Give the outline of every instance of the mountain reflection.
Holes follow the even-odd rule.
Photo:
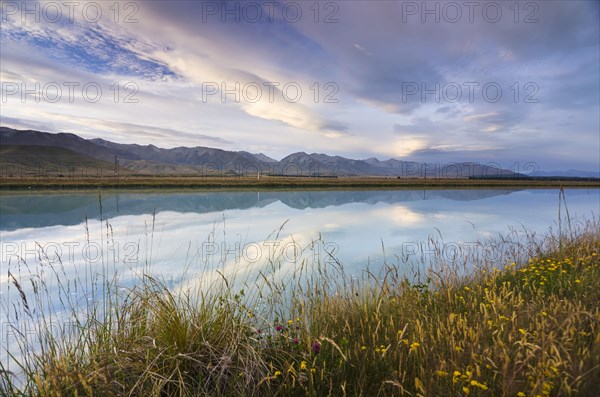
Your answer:
[[[82,223],[86,217],[90,219],[109,218],[126,215],[139,215],[165,211],[184,213],[204,213],[261,208],[276,202],[280,202],[293,209],[298,209],[334,207],[354,203],[375,204],[379,203],[392,204],[417,201],[440,199],[460,201],[470,201],[510,194],[519,190],[505,190],[487,189],[485,190],[362,190],[300,191],[222,191],[202,192],[194,191],[180,192],[103,192],[101,196],[97,193],[47,194],[34,193],[26,194],[3,194],[0,200],[0,230],[11,230],[61,225],[69,226]]]

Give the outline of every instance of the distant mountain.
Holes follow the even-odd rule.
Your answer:
[[[113,161],[115,153],[78,136],[74,134],[66,133],[60,133],[54,134],[30,130],[20,131],[4,127],[0,127],[0,145],[21,145],[61,147],[97,159],[107,161]]]
[[[299,152],[287,156],[279,162],[279,168],[284,175],[292,174],[331,176],[341,175],[356,176],[383,175],[378,170],[362,160],[355,160],[337,156],[331,156],[317,153],[307,154],[303,152]]]
[[[119,169],[128,170],[129,174],[162,175],[255,174],[259,171],[264,174],[293,176],[297,175],[329,177],[342,176],[378,176],[416,178],[512,177],[521,176],[511,171],[483,165],[478,163],[452,163],[444,166],[391,159],[383,161],[374,158],[358,160],[324,154],[299,152],[291,154],[279,161],[273,159],[263,154],[254,154],[244,151],[228,151],[216,148],[200,147],[179,147],[168,149],[160,148],[153,145],[123,144],[112,142],[100,138],[86,140],[74,134],[64,133],[54,134],[30,130],[20,131],[0,126],[0,145],[50,147],[62,148],[86,157],[88,162],[92,159],[103,162],[102,169],[108,168],[107,163],[114,165],[117,161]],[[66,154],[56,152],[56,161],[61,161]]]
[[[239,169],[242,170],[255,166],[259,163],[261,169],[265,164],[270,162],[268,156],[266,162],[258,159],[264,156],[256,155],[246,152],[236,152],[204,147],[178,147],[170,149],[165,149],[159,148],[153,145],[121,144],[115,143],[101,139],[92,139],[89,141],[118,154],[120,158],[127,160],[144,160],[156,163],[163,163],[179,165],[189,165],[200,166],[204,165],[211,168],[215,168],[231,170]]]
[[[592,178],[600,178],[600,171],[596,172],[589,171],[575,170],[571,169],[566,171],[539,171],[535,172],[534,177],[571,177]]]
[[[466,162],[442,164],[433,164],[420,162],[402,161],[391,158],[387,160],[381,161],[375,158],[371,158],[364,161],[369,164],[382,170],[391,175],[401,175],[405,177],[426,178],[458,178],[481,177],[524,177],[524,175],[518,174],[510,170],[502,169],[473,162]]]
[[[277,163],[277,160],[263,154],[264,153],[254,154],[243,151],[239,151],[241,152],[236,152],[243,155],[249,155],[264,163]]]
[[[0,177],[91,177],[114,174],[114,164],[90,157],[65,148],[53,146],[19,145],[2,145],[0,147]]]

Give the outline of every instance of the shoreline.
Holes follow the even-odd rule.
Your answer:
[[[600,180],[584,178],[576,180],[570,179],[529,179],[525,180],[511,179],[420,179],[371,177],[307,178],[276,178],[266,177],[261,180],[242,177],[138,177],[117,179],[113,178],[47,179],[0,179],[0,191],[14,190],[49,189],[61,190],[70,189],[171,189],[175,188],[192,189],[215,189],[232,188],[244,190],[263,189],[327,189],[348,188],[371,189],[438,189],[457,188],[461,189],[478,188],[600,188]]]

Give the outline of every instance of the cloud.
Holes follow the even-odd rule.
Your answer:
[[[111,73],[142,77],[150,79],[158,79],[174,75],[166,66],[142,55],[150,52],[154,46],[152,42],[128,35],[106,16],[97,23],[89,23],[82,19],[84,13],[72,13],[78,17],[70,21],[66,15],[54,22],[54,17],[48,12],[41,11],[37,22],[34,16],[7,15],[3,17],[3,27],[0,38],[4,41],[26,43],[35,47],[38,54],[61,63],[78,67],[91,72],[104,74]],[[100,14],[106,15],[111,11],[106,7]],[[22,2],[23,9],[35,9]],[[51,2],[52,8],[59,6],[59,3]],[[95,7],[101,4],[94,2]]]
[[[464,117],[463,120],[467,122],[474,121],[478,121],[488,119],[492,117],[497,117],[499,113],[495,112],[489,112],[491,113],[479,114],[469,115]]]
[[[407,136],[397,139],[390,144],[383,145],[378,147],[377,150],[389,156],[394,157],[405,159],[406,157],[410,156],[414,153],[425,148],[429,145],[428,139],[422,136]]]
[[[150,13],[165,15],[178,18],[178,29],[169,29],[170,51],[157,49],[151,55],[168,66],[178,74],[201,87],[218,87],[217,91],[211,90],[221,102],[232,103],[251,116],[280,122],[303,130],[326,133],[331,132],[331,126],[336,126],[334,132],[341,133],[348,129],[341,122],[329,119],[320,115],[309,107],[315,96],[311,90],[315,83],[304,77],[293,77],[266,67],[261,61],[255,62],[256,50],[248,54],[248,49],[240,46],[239,40],[233,40],[231,35],[218,35],[223,31],[222,23],[208,23],[198,24],[198,20],[202,19],[204,9],[194,7],[188,2],[177,2],[177,8],[171,2],[166,9],[164,3],[154,2],[150,6]],[[295,44],[298,51],[312,50],[314,46],[297,35],[294,31],[278,25],[267,25],[277,34],[283,34]],[[257,24],[237,24],[234,31],[245,25],[243,42],[252,37],[256,39],[264,37],[265,31]],[[232,67],[230,56],[231,51],[235,51],[241,59],[249,59],[242,70],[238,65]],[[270,39],[266,41],[267,47],[273,46],[272,50],[277,53],[282,48]],[[253,94],[247,95],[247,86],[252,92],[257,86],[260,93],[257,97]],[[190,36],[196,38],[193,42],[189,40]],[[233,101],[227,101],[228,97],[233,97]],[[219,37],[214,43],[212,37]],[[297,59],[298,53],[292,58]],[[224,94],[232,91],[234,94]]]
[[[597,1],[519,3],[518,14],[504,2],[480,2],[471,22],[464,7],[461,19],[453,24],[443,14],[426,16],[423,23],[422,2],[417,2],[418,14],[406,14],[406,2],[373,2],[363,1],[320,3],[318,16],[310,2],[279,1],[270,20],[268,7],[264,3],[168,1],[136,2],[134,23],[123,23],[129,9],[120,8],[119,20],[115,20],[111,2],[80,2],[73,22],[52,23],[11,15],[0,32],[3,55],[0,70],[1,82],[99,82],[106,92],[100,103],[34,103],[30,94],[24,104],[17,94],[2,104],[2,121],[44,126],[52,130],[81,130],[88,136],[140,139],[140,143],[153,143],[158,138],[162,146],[208,144],[258,149],[278,158],[294,151],[309,150],[364,158],[391,155],[431,157],[451,155],[487,158],[534,158],[551,168],[571,162],[572,168],[597,169],[600,121],[599,31]],[[137,83],[137,106],[108,100],[113,83]],[[94,3],[102,6],[103,18],[93,24],[82,17],[81,7]],[[502,7],[502,17],[495,24],[487,21],[481,10],[493,4]],[[292,22],[282,11],[285,6],[302,8],[301,19]],[[248,100],[244,86],[262,87],[261,101]],[[263,17],[256,23],[247,12],[258,4]],[[218,88],[206,97],[206,83],[215,83]],[[302,95],[289,101],[296,87],[301,87]],[[219,5],[215,14],[208,11],[210,5]],[[233,10],[222,22],[224,9]],[[238,82],[243,91],[232,94]]]

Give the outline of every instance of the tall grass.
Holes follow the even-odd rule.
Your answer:
[[[142,271],[133,285],[124,289],[115,273],[103,271],[96,297],[83,306],[69,299],[75,286],[65,280],[60,265],[47,266],[58,282],[59,303],[50,303],[44,279],[29,273],[7,275],[14,293],[11,301],[2,301],[2,309],[13,318],[27,318],[40,322],[33,336],[14,328],[19,353],[12,352],[12,366],[0,361],[0,392],[12,396],[64,396],[121,395],[141,396],[290,395],[361,395],[528,396],[597,395],[600,386],[600,224],[597,218],[566,227],[542,237],[518,230],[504,237],[480,243],[483,249],[464,258],[461,267],[438,255],[427,272],[408,275],[401,259],[386,263],[379,272],[365,271],[359,277],[346,273],[341,263],[332,260],[313,263],[302,260],[283,278],[275,276],[282,266],[277,257],[267,258],[272,271],[242,277],[217,271],[217,277],[201,281],[201,287],[168,288],[166,281]],[[56,330],[52,315],[68,313],[74,321]],[[487,255],[496,246],[519,247],[494,256]],[[34,288],[24,288],[28,281]]]

